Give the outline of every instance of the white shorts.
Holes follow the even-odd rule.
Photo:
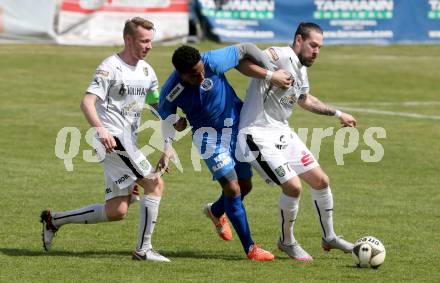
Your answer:
[[[107,201],[116,197],[124,196],[128,196],[131,195],[132,191],[135,186],[139,186],[135,183],[134,183],[125,188],[120,188],[112,181],[110,177],[104,174],[105,180],[105,189],[104,191],[105,201]]]
[[[130,139],[125,140],[114,137],[117,145],[112,153],[107,153],[101,163],[104,167],[105,185],[105,196],[106,200],[113,198],[117,196],[122,196],[130,194],[136,180],[142,178],[151,176],[154,171],[154,169],[144,155],[138,148],[134,141]]]
[[[240,140],[239,144],[242,154],[248,158],[252,157],[250,162],[265,182],[271,185],[276,184],[280,185],[293,177],[308,171],[319,166],[319,165],[312,153],[307,148],[295,132],[290,130],[282,132],[281,131],[276,134],[269,134],[263,131],[248,131]]]

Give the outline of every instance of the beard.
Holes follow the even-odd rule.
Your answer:
[[[298,53],[298,58],[300,62],[303,66],[309,67],[313,65],[315,59],[313,58],[308,59],[306,58],[300,53],[299,55]]]

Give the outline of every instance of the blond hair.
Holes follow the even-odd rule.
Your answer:
[[[128,19],[125,23],[124,30],[123,28],[123,33],[124,39],[126,35],[135,35],[135,31],[138,26],[140,26],[148,30],[155,30],[154,25],[151,21],[145,19],[140,17],[135,17],[131,19]]]

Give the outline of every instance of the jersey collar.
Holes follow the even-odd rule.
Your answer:
[[[289,55],[292,60],[293,64],[294,64],[299,68],[297,69],[301,69],[303,66],[299,60],[298,56],[296,54],[293,50],[293,47],[289,45],[289,53],[290,53]]]

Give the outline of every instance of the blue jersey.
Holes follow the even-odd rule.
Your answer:
[[[239,64],[239,55],[238,47],[233,46],[223,48],[207,52],[202,54],[201,59],[203,61],[205,70],[205,78],[200,86],[191,86],[181,81],[176,71],[172,73],[161,89],[159,104],[159,113],[162,119],[166,119],[170,115],[176,113],[177,107],[181,108],[192,127],[194,131],[201,127],[212,127],[218,129],[225,127],[225,119],[232,117],[233,127],[238,127],[239,115],[242,106],[242,102],[237,96],[231,85],[228,82],[224,73],[235,67]]]

